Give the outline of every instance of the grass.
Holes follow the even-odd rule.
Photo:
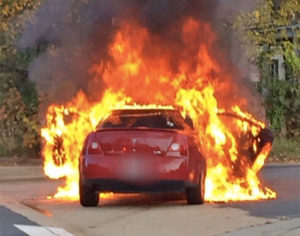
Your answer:
[[[271,162],[300,162],[300,137],[293,139],[289,139],[275,138],[273,145],[272,151],[269,160]]]

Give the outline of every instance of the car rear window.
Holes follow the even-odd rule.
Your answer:
[[[185,122],[183,118],[180,113],[180,112],[171,110],[173,111],[160,111],[154,112],[156,111],[150,112],[151,111],[145,112],[137,111],[136,113],[131,111],[127,113],[125,112],[116,112],[111,115],[105,120],[98,125],[98,129],[122,128],[147,128],[168,129],[172,129],[183,130]]]

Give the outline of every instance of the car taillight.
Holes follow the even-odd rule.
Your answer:
[[[172,143],[170,147],[170,151],[175,151],[175,152],[180,150],[180,145],[177,143]]]
[[[89,146],[88,150],[88,154],[92,155],[101,154],[103,153],[100,145],[98,142],[94,142],[94,141],[90,143]]]
[[[176,142],[175,142],[171,144],[168,150],[167,155],[168,156],[187,156],[188,152],[187,151],[187,146],[182,144],[180,144]]]

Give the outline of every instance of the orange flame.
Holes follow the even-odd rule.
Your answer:
[[[262,185],[257,175],[258,171],[262,168],[271,148],[271,144],[265,145],[258,155],[253,165],[239,147],[241,137],[250,132],[255,138],[261,129],[265,127],[264,123],[254,118],[250,113],[242,111],[242,106],[245,100],[220,100],[223,91],[230,89],[234,90],[234,85],[230,75],[226,74],[212,56],[213,48],[216,37],[208,24],[200,23],[189,17],[182,26],[182,44],[185,49],[177,60],[177,67],[174,71],[170,62],[175,57],[171,49],[141,26],[132,22],[124,22],[115,35],[113,40],[108,49],[110,60],[91,67],[91,71],[95,76],[95,80],[103,80],[107,87],[105,92],[98,102],[89,102],[85,94],[81,92],[71,101],[63,106],[54,104],[49,106],[47,116],[47,125],[41,132],[45,140],[43,152],[44,158],[44,170],[46,175],[53,179],[66,177],[66,186],[59,187],[58,191],[54,197],[74,200],[78,199],[78,160],[86,135],[94,129],[98,122],[108,116],[112,109],[129,108],[134,109],[141,108],[159,108],[167,106],[171,109],[178,107],[184,116],[188,114],[193,120],[195,128],[194,137],[202,151],[206,155],[207,165],[206,192],[205,197],[207,201],[252,200],[275,198],[276,193]],[[240,119],[224,119],[220,116],[229,108],[231,114]],[[258,149],[256,140],[251,147],[256,154]],[[191,52],[197,52],[195,58],[190,58]],[[225,80],[220,80],[219,75],[224,76]]]

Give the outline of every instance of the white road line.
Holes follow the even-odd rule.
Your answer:
[[[52,227],[33,226],[26,225],[22,225],[14,224],[14,226],[25,233],[30,236],[74,236],[74,235],[64,230],[64,229]]]

